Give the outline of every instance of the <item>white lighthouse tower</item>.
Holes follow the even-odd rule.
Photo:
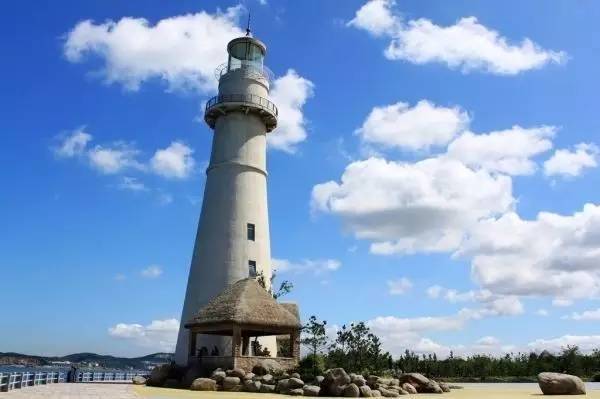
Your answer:
[[[189,349],[189,336],[183,326],[211,299],[223,291],[227,286],[240,280],[261,272],[269,284],[271,273],[270,239],[267,200],[266,134],[276,128],[278,111],[276,107],[268,98],[271,73],[263,64],[266,50],[265,44],[249,35],[234,39],[227,46],[228,62],[217,69],[219,84],[219,94],[207,102],[205,110],[205,121],[214,130],[210,163],[206,171],[207,175],[203,201],[191,264],[175,357],[177,364],[183,365],[187,364]],[[200,336],[197,343],[197,349],[223,354],[231,352],[231,339],[226,337]],[[265,337],[258,340],[276,356],[275,337]]]

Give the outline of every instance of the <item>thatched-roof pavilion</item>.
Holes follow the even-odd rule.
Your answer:
[[[292,368],[297,364],[299,353],[299,334],[301,325],[299,320],[297,306],[288,304],[280,304],[253,278],[246,278],[231,285],[199,311],[194,318],[185,324],[185,328],[190,329],[190,341],[189,362],[202,364],[205,368],[228,367],[241,367],[249,370],[263,359],[259,356],[250,356],[250,348],[249,341],[250,337],[256,337],[274,335],[286,335],[290,337],[290,348],[291,358],[275,357],[269,357],[269,359],[278,361],[283,368]],[[209,356],[205,353],[200,356],[197,352],[196,343],[198,334],[204,334],[226,336],[232,336],[232,351],[231,356]]]

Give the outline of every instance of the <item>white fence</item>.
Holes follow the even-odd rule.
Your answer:
[[[4,373],[0,373],[0,392],[7,392],[15,389],[19,389],[31,386],[44,385],[67,382],[67,372],[62,371],[58,372],[44,372]],[[128,383],[132,381],[133,377],[138,376],[148,377],[149,372],[78,372],[74,378],[76,383],[110,382],[115,383]]]

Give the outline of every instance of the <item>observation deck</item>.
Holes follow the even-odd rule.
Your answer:
[[[235,111],[242,111],[246,113],[252,112],[258,114],[266,125],[267,132],[273,131],[277,125],[278,110],[274,103],[267,99],[253,94],[225,94],[213,97],[206,103],[204,117],[205,121],[210,127],[214,129],[217,118],[230,112]]]

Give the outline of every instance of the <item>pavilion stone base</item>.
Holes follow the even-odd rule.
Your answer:
[[[295,358],[281,357],[240,356],[204,356],[200,358],[189,358],[189,365],[198,368],[204,375],[208,375],[218,368],[225,370],[236,368],[241,368],[249,372],[253,369],[254,366],[259,364],[263,361],[273,362],[277,362],[280,366],[282,370],[287,371],[291,370],[297,367],[299,361]]]

